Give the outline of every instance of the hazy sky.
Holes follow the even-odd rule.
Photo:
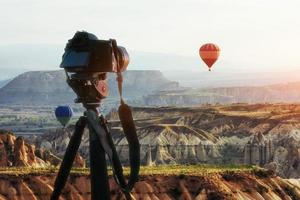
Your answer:
[[[107,1],[93,0],[0,0],[0,45],[45,43],[50,44],[64,44],[73,35],[76,30],[86,30],[93,33],[102,38],[116,38],[119,43],[132,50],[150,52],[159,52],[197,57],[200,44],[207,42],[213,42],[218,44],[222,50],[220,60],[239,63],[247,63],[255,68],[282,69],[295,69],[300,66],[300,0],[294,0],[213,0],[153,0],[149,1],[137,0],[111,0]]]

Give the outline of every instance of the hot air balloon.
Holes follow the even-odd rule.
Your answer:
[[[220,52],[220,50],[218,46],[214,44],[210,43],[209,43],[202,45],[199,50],[199,54],[202,60],[205,62],[209,69],[210,72],[211,70],[212,65],[216,62],[219,56]]]
[[[73,111],[71,107],[69,106],[58,106],[55,110],[55,115],[57,119],[63,126],[64,128],[67,125],[73,115]]]

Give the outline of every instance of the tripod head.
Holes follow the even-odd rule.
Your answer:
[[[92,74],[80,73],[68,74],[68,72],[66,72],[68,86],[69,85],[77,95],[77,98],[75,99],[75,103],[82,103],[85,108],[88,109],[96,108],[100,106],[101,100],[107,97],[109,89],[107,84],[106,81],[106,73],[96,73]]]

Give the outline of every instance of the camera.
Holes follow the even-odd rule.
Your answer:
[[[60,66],[60,68],[64,68],[67,78],[67,83],[73,90],[77,94],[77,98],[75,99],[75,103],[83,103],[86,108],[89,105],[99,105],[101,100],[102,99],[108,96],[108,86],[106,82],[106,72],[115,72],[120,76],[121,72],[125,71],[129,63],[129,55],[124,47],[118,46],[116,40],[112,39],[108,40],[99,40],[94,34],[83,31],[79,32],[76,32],[72,39],[68,40],[65,49]]]
[[[99,40],[94,34],[83,31],[81,32],[76,32],[72,39],[69,40],[65,48],[65,51],[63,55],[61,65],[60,63],[60,68],[64,68],[68,72],[91,73],[121,72],[125,71],[129,63],[129,55],[124,47],[117,45],[116,41],[112,39],[108,40]]]

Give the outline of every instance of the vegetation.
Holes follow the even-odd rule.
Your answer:
[[[263,170],[256,167],[245,165],[204,165],[170,165],[150,166],[152,167],[146,166],[141,166],[140,174],[145,176],[152,175],[175,175],[182,176],[186,175],[193,176],[204,176],[212,174],[221,173],[219,174],[225,173],[242,172],[255,173],[259,170]],[[8,168],[0,168],[0,175],[8,175],[19,176],[32,174],[33,175],[58,173],[58,168],[54,167],[46,168],[39,168],[25,167],[21,168],[13,167]],[[89,175],[89,168],[73,168],[70,174],[79,175]],[[130,172],[130,168],[126,167],[124,168],[124,172],[127,176]],[[109,175],[113,174],[111,168],[109,168]]]

